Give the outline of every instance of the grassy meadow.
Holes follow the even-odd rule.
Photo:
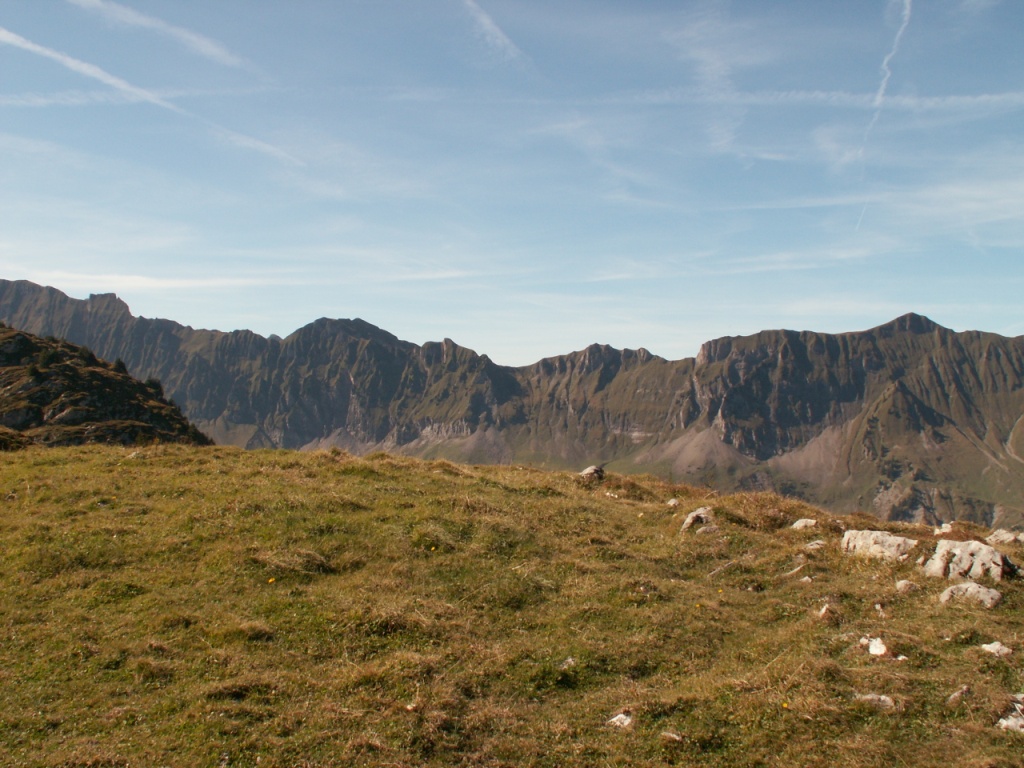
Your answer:
[[[925,578],[912,562],[892,564],[840,554],[842,527],[886,529],[933,542],[931,529],[830,514],[771,494],[724,495],[645,477],[610,476],[600,484],[584,485],[574,475],[514,466],[474,467],[380,455],[359,458],[338,452],[300,453],[160,446],[36,449],[0,454],[0,765],[92,768],[130,766],[863,766],[1020,766],[1024,736],[995,727],[1024,687],[1024,589],[1015,581],[1001,583],[1004,600],[995,610],[936,601],[947,582]],[[679,531],[688,511],[710,505],[718,531]],[[860,643],[866,637],[881,638],[890,653],[876,658]],[[1015,652],[998,658],[979,647],[998,639]],[[893,699],[885,710],[855,697],[875,692]],[[899,594],[894,584],[907,577],[921,586],[915,593]],[[815,529],[790,529],[799,517],[819,520]],[[958,525],[960,535],[987,533]],[[1005,549],[1020,564],[1024,552]]]

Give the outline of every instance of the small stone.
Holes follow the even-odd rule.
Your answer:
[[[804,551],[814,551],[822,548],[826,546],[826,542],[821,539],[810,542],[804,546]]]
[[[631,714],[627,712],[623,712],[616,715],[609,719],[606,724],[615,727],[624,729],[630,727],[633,721]]]
[[[885,695],[875,694],[856,694],[854,697],[855,701],[867,704],[881,710],[892,710],[895,706],[895,701],[890,697]]]
[[[696,531],[697,534],[711,534],[719,532],[720,528],[714,524],[709,524],[703,526]]]
[[[1002,544],[1010,544],[1017,543],[1019,539],[1018,535],[1013,532],[1006,529],[996,529],[991,535],[986,538],[986,542],[991,545]]]
[[[806,576],[799,580],[803,583],[812,583],[813,579],[809,576]]]
[[[867,647],[870,654],[874,656],[883,656],[887,654],[888,650],[883,641],[879,638],[864,637],[860,639],[860,645],[863,647]]]
[[[603,467],[595,465],[592,465],[579,472],[579,477],[586,481],[599,481],[603,479],[605,475]]]
[[[1000,641],[996,641],[988,644],[982,644],[981,649],[998,657],[1004,657],[1012,654],[1012,649],[1004,645]]]
[[[905,594],[919,590],[919,586],[915,583],[907,579],[903,579],[896,582],[896,589],[898,593]]]
[[[944,523],[939,527],[935,528],[933,532],[936,536],[952,532],[953,528],[951,523]]]
[[[675,732],[669,731],[663,731],[660,735],[661,740],[666,742],[673,743],[678,743],[683,741],[683,737],[679,734]]]
[[[1002,594],[996,590],[984,587],[973,582],[966,582],[949,587],[940,595],[939,601],[944,604],[956,599],[967,599],[978,603],[986,608],[993,608],[1002,600]]]
[[[672,498],[666,502],[667,506],[671,507],[675,507],[679,506],[680,502],[677,498]]]
[[[813,519],[800,519],[793,523],[791,529],[800,530],[817,526],[817,521]]]
[[[821,619],[825,619],[829,617],[833,610],[830,604],[826,603],[818,612],[818,617]]]
[[[959,705],[970,692],[969,686],[964,685],[948,697],[945,703],[947,707],[954,707]]]

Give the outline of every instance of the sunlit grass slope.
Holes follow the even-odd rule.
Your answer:
[[[897,566],[839,554],[842,525],[904,531],[931,541],[931,530],[838,517],[774,495],[715,496],[706,490],[617,475],[590,486],[572,476],[518,467],[472,467],[391,457],[157,446],[142,448],[33,449],[0,457],[0,547],[4,561],[0,621],[0,764],[24,766],[600,766],[621,765],[740,766],[1020,766],[1024,736],[995,728],[1024,684],[1024,592],[1013,582],[1000,585],[1005,601],[994,610],[937,603],[945,584],[919,575],[912,561]],[[718,532],[679,532],[687,511],[712,506]],[[864,650],[861,637],[881,637],[891,653],[879,659]],[[854,698],[869,693],[888,695],[895,706],[884,712]],[[997,639],[1015,651],[999,659],[979,647]],[[899,578],[912,578],[922,589],[904,596],[894,588]],[[791,530],[790,523],[806,516],[820,521],[815,529]],[[964,685],[970,690],[955,706],[946,699]],[[825,539],[824,549],[804,550],[813,539]]]

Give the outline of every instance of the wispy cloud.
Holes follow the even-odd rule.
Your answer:
[[[173,25],[158,18],[140,13],[130,8],[108,0],[65,0],[70,4],[99,13],[109,20],[124,25],[149,29],[170,38],[183,45],[194,53],[221,64],[232,67],[242,67],[245,63],[241,58],[232,53],[219,43],[207,37],[184,28]]]
[[[241,148],[258,152],[299,166],[303,162],[291,154],[264,141],[226,128],[181,108],[155,91],[139,87],[97,66],[31,41],[5,28],[0,26],[0,44],[5,44],[54,61],[69,70],[109,86],[127,102],[140,102],[152,104],[182,116],[193,118],[204,124],[228,143]]]
[[[682,26],[666,35],[669,41],[676,46],[680,56],[694,65],[696,92],[701,101],[722,107],[709,113],[706,129],[712,149],[716,151],[731,151],[737,132],[744,119],[743,104],[734,81],[735,71],[765,65],[772,57],[771,51],[755,43],[747,25],[726,18],[721,6],[716,4],[706,11],[692,15]]]
[[[149,103],[179,114],[186,114],[184,110],[153,92],[133,85],[125,80],[110,73],[95,65],[82,61],[67,54],[35,43],[3,27],[0,27],[0,44],[5,44],[54,61],[69,70],[107,85],[132,100]]]
[[[472,17],[482,37],[489,47],[507,61],[511,61],[526,58],[524,53],[504,32],[487,12],[483,10],[475,0],[463,0],[464,5]]]

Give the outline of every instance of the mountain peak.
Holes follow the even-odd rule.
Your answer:
[[[876,334],[884,338],[889,337],[897,333],[930,334],[937,330],[944,331],[950,331],[925,316],[910,312],[873,329]]]

